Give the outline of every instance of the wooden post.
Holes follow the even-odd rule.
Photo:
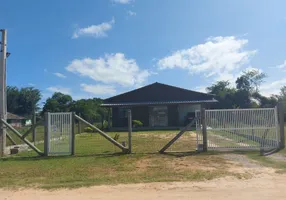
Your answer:
[[[44,121],[45,119],[44,124],[45,124],[44,126],[45,130],[44,135],[44,155],[47,156],[48,156],[49,152],[49,130],[50,132],[49,127],[49,114],[48,112],[44,114]]]
[[[5,121],[6,120],[1,119],[1,122],[5,125],[13,132],[23,141],[31,148],[35,151],[40,155],[42,156],[43,154],[40,150],[29,141],[25,138],[22,138],[22,136],[18,131]]]
[[[132,153],[132,114],[131,110],[128,110],[128,148],[129,152],[127,153]]]
[[[35,127],[36,123],[36,115],[35,110],[32,117],[32,125],[33,129],[32,132],[33,130],[32,135],[32,140],[34,143],[35,145],[36,143],[36,125]]]
[[[111,114],[110,109],[112,108],[108,108],[108,130],[110,130],[110,112]]]
[[[101,130],[99,129],[95,126],[83,119],[76,115],[75,116],[76,119],[81,121],[83,123],[89,126],[95,130],[102,136],[112,143],[119,148],[122,149],[123,152],[126,153],[128,152],[128,149],[121,144],[116,141],[111,137],[107,134]]]
[[[0,119],[4,120],[6,123],[7,113],[7,105],[6,86],[6,47],[7,37],[6,39],[7,30],[3,29],[5,30],[0,30],[1,33],[2,31],[2,38],[0,56]],[[5,156],[6,142],[6,127],[3,122],[0,125],[0,157],[1,157]]]
[[[80,120],[76,120],[78,121],[78,134],[81,134],[81,124]],[[79,117],[81,117],[81,114],[79,112]]]
[[[280,134],[280,149],[284,149],[285,147],[285,143],[284,128],[284,112],[283,103],[281,102],[279,102],[277,106],[278,110],[278,115]]]
[[[75,155],[75,114],[73,111],[72,116],[72,144],[71,151],[71,155]]]
[[[201,104],[201,119],[202,127],[203,143],[203,152],[207,152],[207,133],[206,124],[205,113],[205,109],[203,104]]]
[[[172,139],[158,152],[163,153],[176,141],[188,130],[194,125],[197,119],[196,117],[186,126]]]
[[[13,145],[17,145],[17,143],[16,142],[8,132],[7,130],[6,135],[7,137]]]

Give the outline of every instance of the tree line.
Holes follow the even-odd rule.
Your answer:
[[[43,117],[45,112],[75,112],[85,119],[92,123],[97,122],[101,122],[102,127],[104,122],[107,118],[108,112],[106,108],[100,107],[103,100],[99,98],[87,99],[73,100],[70,95],[63,94],[59,92],[56,92],[44,102],[43,108],[38,107],[42,96],[40,90],[33,87],[25,87],[20,89],[16,87],[12,86],[7,86],[7,111],[11,113],[29,118],[36,112],[38,117]]]
[[[274,107],[277,105],[278,101],[282,101],[285,109],[286,103],[286,86],[281,88],[280,94],[270,96],[270,97],[263,96],[260,91],[260,85],[265,81],[263,80],[267,77],[266,74],[257,70],[251,70],[247,71],[244,71],[241,76],[238,77],[235,82],[235,85],[231,85],[230,81],[219,81],[206,88],[208,94],[214,94],[216,98],[219,102],[211,106],[214,108],[223,108],[227,109],[236,108],[255,108],[262,107],[260,108]]]
[[[108,110],[100,106],[103,100],[99,98],[87,99],[73,100],[71,96],[57,92],[56,92],[44,102],[43,108],[38,107],[42,96],[40,90],[33,87],[18,88],[14,86],[7,86],[7,111],[21,116],[31,117],[35,110],[42,117],[44,112],[75,112],[80,115],[85,119],[92,123],[99,122],[103,125],[104,121],[107,120]],[[260,91],[260,87],[267,75],[257,70],[244,71],[236,80],[234,85],[227,81],[219,81],[206,88],[207,93],[215,95],[214,97],[218,100],[218,103],[211,105],[214,108],[228,109],[233,108],[248,108],[269,107],[273,107],[277,105],[278,101],[282,101],[286,109],[286,86],[282,87],[280,94],[270,96],[270,97],[263,96]]]

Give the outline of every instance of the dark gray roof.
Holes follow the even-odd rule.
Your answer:
[[[7,119],[13,119],[22,120],[27,118],[20,116],[7,112]]]
[[[109,98],[104,100],[102,106],[110,107],[115,106],[127,106],[146,105],[169,104],[173,104],[196,103],[211,103],[218,102],[214,99],[214,95],[203,93],[185,89],[164,84],[156,82],[150,85],[125,93]]]

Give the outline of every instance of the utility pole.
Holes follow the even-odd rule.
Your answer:
[[[0,32],[2,32],[1,50],[0,55],[1,53],[0,60],[1,58],[0,65],[0,119],[3,119],[5,122],[7,118],[7,106],[6,87],[6,58],[7,54],[6,50],[7,46],[7,30],[3,29],[1,29]],[[0,157],[1,157],[5,156],[6,140],[6,126],[2,123],[1,122],[0,129]]]

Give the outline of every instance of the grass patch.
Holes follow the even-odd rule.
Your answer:
[[[133,154],[128,155],[124,154],[116,147],[97,134],[82,134],[76,136],[76,155],[72,157],[71,156],[39,158],[34,152],[24,152],[16,156],[5,158],[0,160],[0,187],[8,188],[31,187],[37,187],[49,189],[64,187],[71,188],[107,184],[131,183],[173,181],[193,181],[208,180],[224,176],[232,175],[239,178],[243,175],[227,172],[228,162],[219,156],[210,153],[202,154],[174,155],[163,155],[156,152],[166,144],[178,131],[142,131],[133,133]],[[192,133],[186,133],[186,135],[178,140],[174,151],[188,150],[193,151],[195,147],[195,143],[190,142],[193,137]],[[120,135],[118,139],[119,142],[127,142],[128,133],[122,132],[119,133],[113,132],[108,134],[113,138],[116,133]],[[39,144],[38,146],[41,150],[44,144]]]

